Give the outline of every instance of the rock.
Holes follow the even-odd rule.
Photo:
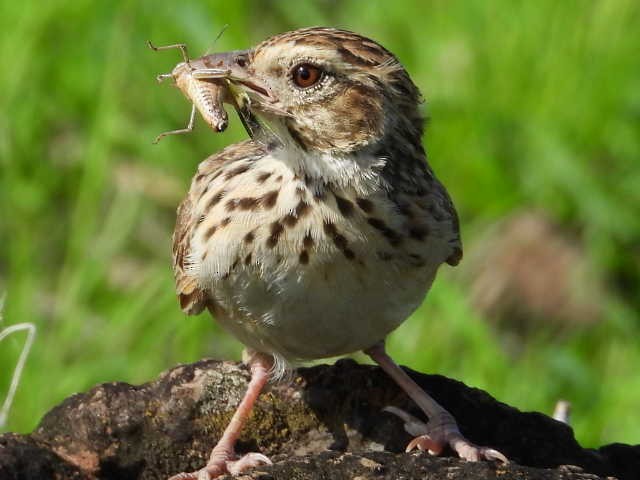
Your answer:
[[[54,452],[50,446],[37,441],[29,436],[23,436],[9,433],[0,436],[0,479],[4,480],[41,479],[57,479],[86,480],[96,478],[83,472],[78,466],[66,461]]]
[[[424,453],[402,453],[410,438],[397,418],[381,411],[384,406],[394,405],[422,418],[420,412],[379,368],[344,360],[333,365],[297,369],[290,381],[276,384],[261,396],[238,445],[238,452],[259,451],[271,457],[275,465],[250,471],[238,478],[262,480],[379,479],[488,479],[591,479],[613,475],[621,480],[636,479],[640,468],[640,447],[614,444],[596,450],[582,449],[574,438],[571,428],[540,413],[523,413],[497,401],[484,392],[444,377],[407,371],[458,419],[462,432],[473,441],[500,449],[513,463],[503,467],[486,462],[470,463],[451,457],[434,458]],[[99,385],[88,392],[72,396],[45,415],[38,428],[31,435],[0,435],[0,479],[163,479],[172,474],[201,468],[243,394],[249,377],[247,369],[234,363],[205,360],[171,369],[152,382],[139,386],[117,383]]]

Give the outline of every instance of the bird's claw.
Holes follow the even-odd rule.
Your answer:
[[[421,451],[426,451],[432,455],[439,455],[443,449],[443,445],[436,442],[427,435],[422,435],[414,438],[410,441],[405,450],[407,453],[417,449]]]
[[[406,431],[415,436],[406,447],[407,452],[417,449],[435,455],[440,455],[448,444],[462,459],[469,461],[478,461],[483,460],[498,461],[504,464],[509,463],[507,458],[500,452],[491,448],[478,446],[469,441],[461,434],[453,417],[446,413],[440,418],[436,417],[425,423],[412,415],[396,407],[385,407],[384,411],[394,414],[403,420]]]
[[[235,461],[231,461],[227,462],[227,470],[230,474],[235,475],[239,474],[245,470],[250,468],[254,468],[263,465],[273,465],[272,461],[266,456],[260,453],[253,452],[245,455],[239,459]]]
[[[272,465],[272,461],[266,456],[259,453],[253,452],[247,454],[236,460],[226,460],[222,458],[212,462],[200,470],[193,472],[186,472],[180,473],[169,478],[169,480],[212,480],[228,473],[232,475],[236,475],[248,469],[264,465]]]

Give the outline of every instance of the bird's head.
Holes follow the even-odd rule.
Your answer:
[[[228,79],[233,100],[257,118],[265,129],[282,141],[294,144],[303,150],[334,154],[345,154],[378,148],[380,144],[401,136],[404,142],[420,143],[423,120],[419,111],[420,93],[401,64],[393,54],[374,41],[351,32],[329,28],[309,28],[285,33],[269,38],[250,50],[211,55],[208,63],[213,67],[229,69]]]

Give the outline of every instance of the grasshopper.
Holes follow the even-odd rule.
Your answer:
[[[158,83],[168,79],[173,80],[175,84],[192,103],[192,107],[188,123],[185,128],[164,132],[157,136],[153,143],[157,143],[164,137],[170,135],[188,133],[193,130],[197,110],[209,126],[216,132],[223,132],[228,127],[228,116],[223,107],[223,100],[227,94],[228,83],[225,79],[230,75],[230,69],[211,67],[211,61],[215,55],[206,55],[194,60],[189,59],[186,44],[177,44],[162,46],[155,46],[148,40],[148,46],[155,51],[174,49],[179,49],[182,55],[183,61],[174,68],[171,73],[157,75]]]

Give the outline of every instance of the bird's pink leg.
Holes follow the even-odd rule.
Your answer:
[[[212,451],[207,465],[199,471],[174,475],[168,480],[209,480],[228,473],[237,474],[248,468],[271,463],[268,457],[259,453],[249,453],[238,459],[235,453],[235,444],[240,435],[241,431],[247,420],[257,399],[269,379],[269,371],[273,363],[272,357],[264,354],[251,352],[248,362],[251,372],[251,379],[246,392],[222,436]]]
[[[417,448],[421,450],[426,450],[435,455],[439,455],[448,444],[461,458],[472,461],[476,461],[484,459],[501,461],[508,464],[507,458],[496,450],[490,448],[476,446],[465,438],[461,433],[453,416],[416,384],[393,360],[385,351],[384,341],[365,351],[409,396],[430,419],[426,424],[405,412],[395,407],[388,407],[386,410],[399,416],[405,421],[405,429],[410,433],[417,436],[407,445],[407,451]]]

